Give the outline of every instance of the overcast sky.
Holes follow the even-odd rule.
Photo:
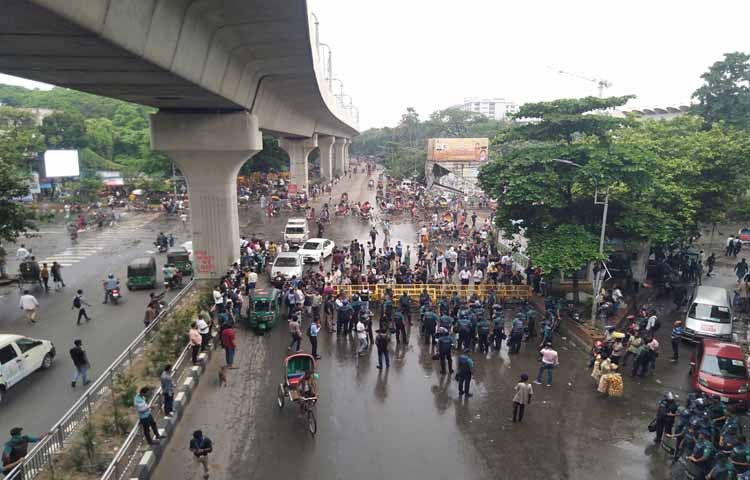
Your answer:
[[[710,2],[694,0],[636,0],[613,2],[597,0],[528,0],[524,1],[476,0],[309,0],[310,8],[320,18],[320,40],[333,46],[334,75],[343,81],[345,90],[359,108],[362,129],[375,126],[395,125],[406,108],[412,105],[424,119],[434,110],[458,104],[467,96],[503,97],[519,103],[598,94],[596,84],[554,72],[551,68],[612,82],[608,95],[636,94],[638,98],[629,105],[638,107],[686,104],[701,81],[699,76],[727,51],[750,51],[750,38],[746,24],[750,14],[750,2],[743,0],[714,0]],[[7,82],[8,77],[0,75],[0,81]]]

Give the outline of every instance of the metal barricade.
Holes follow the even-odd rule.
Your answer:
[[[54,468],[53,461],[54,455],[62,451],[65,443],[91,415],[98,402],[111,395],[113,384],[117,375],[131,366],[134,358],[154,336],[157,331],[162,320],[168,316],[182,299],[196,288],[195,282],[191,280],[169,303],[164,309],[128,346],[92,384],[86,391],[50,430],[50,434],[36,444],[32,450],[26,455],[24,462],[6,475],[5,479],[16,480],[29,480],[34,478],[44,470],[50,468]]]

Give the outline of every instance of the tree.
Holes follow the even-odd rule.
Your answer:
[[[20,166],[25,164],[25,160],[35,157],[38,152],[41,148],[41,138],[35,124],[34,116],[29,112],[15,108],[0,106],[0,160]]]
[[[13,161],[0,158],[0,240],[13,241],[21,235],[32,230],[36,230],[34,223],[35,216],[33,212],[20,202],[15,199],[27,196],[29,192],[29,176]]]
[[[699,102],[692,107],[692,112],[700,116],[705,120],[707,128],[719,121],[724,121],[729,124],[744,129],[750,128],[750,55],[739,52],[726,53],[723,60],[715,62],[701,77],[704,81],[703,85],[694,92],[693,97]]]
[[[94,118],[85,120],[86,141],[86,145],[94,152],[105,159],[112,160],[114,145],[113,125],[112,121],[106,118]]]
[[[86,145],[86,131],[83,117],[79,112],[75,111],[69,112],[64,111],[62,112],[56,112],[44,118],[40,130],[44,137],[45,143],[48,149],[55,149],[76,150],[82,148]]]
[[[538,267],[546,274],[558,272],[566,276],[572,276],[574,301],[579,302],[578,272],[592,261],[603,260],[598,251],[598,238],[580,225],[563,224],[539,237],[535,242],[529,244],[528,252],[533,260],[534,265]]]
[[[252,172],[281,172],[288,171],[290,167],[290,162],[288,154],[279,146],[277,139],[267,136],[263,136],[263,150],[246,161],[240,170],[240,175],[247,175]]]

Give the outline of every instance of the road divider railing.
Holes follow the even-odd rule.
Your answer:
[[[191,280],[168,304],[160,313],[125,349],[102,373],[76,402],[50,430],[48,435],[38,442],[26,456],[23,463],[7,474],[5,478],[12,480],[31,480],[46,471],[51,473],[50,478],[55,478],[55,456],[63,452],[67,441],[90,420],[97,407],[106,401],[114,401],[115,384],[118,376],[129,369],[137,357],[155,337],[163,320],[169,317],[179,303],[189,294],[198,288],[195,282]],[[183,351],[180,360],[184,357],[185,351]],[[131,431],[128,439],[133,436]]]

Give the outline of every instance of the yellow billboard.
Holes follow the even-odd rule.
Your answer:
[[[488,148],[489,142],[487,138],[433,138],[428,140],[427,160],[435,162],[476,162],[483,163],[488,160],[489,152]]]

